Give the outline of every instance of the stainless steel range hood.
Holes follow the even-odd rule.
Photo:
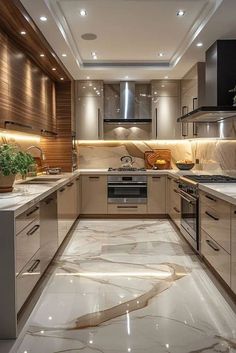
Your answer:
[[[187,123],[193,122],[200,123],[210,123],[224,120],[229,118],[236,117],[236,106],[232,106],[233,99],[233,95],[229,93],[229,90],[233,88],[236,84],[236,71],[235,67],[236,57],[236,40],[218,40],[206,51],[206,94],[205,99],[206,105],[200,107],[182,116],[178,120],[178,122]]]
[[[129,123],[147,123],[152,121],[151,118],[145,118],[139,117],[137,118],[135,114],[135,82],[131,81],[123,81],[121,82],[120,83],[120,114],[119,118],[115,117],[113,117],[105,118],[104,121],[110,123],[122,123],[120,124]]]

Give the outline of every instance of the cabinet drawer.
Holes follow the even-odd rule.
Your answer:
[[[22,231],[16,235],[16,273],[18,274],[22,269],[40,248],[40,224],[39,219],[37,219],[31,223]]]
[[[225,208],[223,210],[221,206],[214,209],[208,206],[208,204],[202,203],[200,207],[201,209],[201,218],[200,220],[201,224],[201,228],[208,234],[222,247],[230,254],[230,205],[224,203]]]
[[[132,204],[109,204],[108,207],[108,214],[145,214],[147,211],[147,206],[143,204],[138,205]]]
[[[27,225],[31,223],[34,219],[39,217],[39,205],[35,205],[35,206],[31,208],[17,217],[15,221],[16,233],[17,234],[23,230]]]
[[[220,246],[203,230],[201,230],[201,252],[202,254],[216,271],[217,271],[224,281],[229,285],[230,285],[230,255]]]
[[[169,214],[174,223],[179,227],[180,227],[180,222],[181,214],[180,207],[177,206],[173,204],[171,204],[170,214]]]
[[[148,179],[148,204],[147,206],[149,215],[150,214],[166,214],[166,196],[165,192],[166,188],[166,177],[164,176],[149,176]]]
[[[16,285],[17,307],[17,311],[19,311],[26,300],[30,294],[36,284],[40,278],[41,273],[40,268],[40,251],[38,251],[35,255],[26,265],[18,275],[16,278]]]

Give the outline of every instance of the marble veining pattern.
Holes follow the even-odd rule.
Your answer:
[[[162,353],[166,352],[181,353],[208,353],[212,352],[229,353],[236,352],[236,315],[209,277],[205,267],[185,242],[176,232],[168,220],[82,220],[78,224],[64,252],[55,263],[55,269],[37,305],[28,321],[26,333],[16,353],[63,353],[72,352],[95,353],[122,353],[126,352],[141,353]]]

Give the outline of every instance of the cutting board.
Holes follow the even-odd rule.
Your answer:
[[[166,161],[166,164],[162,166],[161,164],[160,169],[171,169],[171,151],[168,149],[155,149],[151,151],[146,151],[144,154],[145,165],[147,169],[152,169],[157,159],[162,159]]]

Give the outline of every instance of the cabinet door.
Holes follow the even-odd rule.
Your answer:
[[[76,97],[76,134],[78,139],[83,140],[96,140],[102,137],[103,133],[103,115],[102,102],[101,98],[90,96],[92,97]]]
[[[54,256],[58,248],[58,234],[57,211],[57,193],[54,193],[46,198],[46,199],[40,202],[40,246],[41,268],[43,272],[49,264]]]
[[[166,187],[166,180],[165,176],[149,176],[148,179],[148,213],[153,214],[166,214],[166,191],[165,193]]]
[[[153,112],[154,114],[154,133],[158,139],[175,139],[180,137],[181,127],[177,120],[180,115],[179,104],[179,97],[169,97],[159,97],[155,100]]]
[[[75,191],[76,199],[76,208],[75,212],[76,218],[78,218],[80,214],[81,197],[80,184],[80,178],[79,176],[75,179],[76,187],[76,193]]]
[[[231,225],[231,288],[235,294],[236,292],[236,207],[232,207],[231,220],[232,220]]]
[[[82,207],[81,214],[107,214],[107,176],[102,176],[95,175],[93,176],[82,176]]]

